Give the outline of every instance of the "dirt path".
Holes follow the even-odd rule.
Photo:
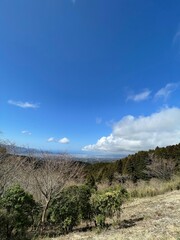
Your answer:
[[[123,212],[121,218],[121,223],[120,227],[112,228],[108,230],[104,231],[99,234],[95,231],[81,232],[75,232],[59,238],[54,238],[54,240],[112,240],[162,240],[180,240],[180,191],[174,191],[165,194],[154,197],[149,198],[137,199],[132,202],[127,203],[123,208]]]

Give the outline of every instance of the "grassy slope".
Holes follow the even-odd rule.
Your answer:
[[[77,240],[81,239],[86,240],[124,240],[128,239],[131,240],[161,240],[159,239],[168,240],[180,240],[180,191],[172,191],[174,192],[169,192],[163,195],[159,195],[154,197],[143,198],[139,198],[127,203],[123,207],[123,212],[121,218],[121,225],[115,228],[111,227],[107,230],[102,232],[98,235],[96,231],[80,232],[76,232],[54,239],[59,240]]]

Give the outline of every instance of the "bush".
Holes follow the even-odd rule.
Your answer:
[[[124,189],[120,189],[118,190],[114,190],[103,193],[97,193],[92,196],[91,201],[92,208],[93,214],[93,219],[95,223],[95,225],[99,228],[104,228],[106,225],[106,218],[109,217],[115,217],[119,218],[121,210],[121,206],[123,202],[127,197],[128,195],[126,190]]]
[[[33,223],[33,217],[36,212],[36,206],[37,206],[31,195],[23,190],[19,185],[17,185],[8,189],[4,194],[0,201],[0,205],[1,209],[0,214],[0,223],[1,240],[6,239],[10,240],[11,239],[26,239],[26,234],[28,229]]]
[[[7,221],[6,212],[2,209],[0,209],[0,239],[3,239],[1,240],[7,239],[6,234],[6,229]]]
[[[85,185],[86,185],[91,189],[97,191],[97,188],[96,181],[93,175],[88,175],[86,181]]]
[[[61,232],[66,233],[70,232],[81,220],[90,220],[91,208],[89,201],[91,194],[90,189],[86,186],[72,186],[63,190],[60,197],[53,202],[49,213],[49,218],[51,222],[59,225]]]

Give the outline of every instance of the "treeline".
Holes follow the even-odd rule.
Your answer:
[[[114,180],[124,181],[125,179],[129,179],[135,182],[141,179],[146,180],[153,177],[166,178],[170,178],[171,174],[177,173],[180,169],[180,144],[176,144],[178,145],[174,145],[160,148],[157,146],[155,150],[143,151],[139,151],[139,152],[116,161],[110,162],[100,162],[92,164],[87,165],[86,168],[87,173],[93,176],[97,182],[109,181],[110,186]],[[170,174],[163,175],[160,171],[161,167],[165,172]],[[158,168],[159,174],[155,172],[155,168]]]

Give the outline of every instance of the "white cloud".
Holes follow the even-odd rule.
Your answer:
[[[32,135],[32,133],[27,130],[24,130],[20,132],[23,134],[28,135]]]
[[[39,104],[35,103],[35,104],[27,102],[18,101],[8,100],[8,103],[15,106],[22,108],[33,108],[34,109],[39,108]]]
[[[96,119],[96,124],[101,124],[102,122],[102,118],[98,117]]]
[[[50,139],[49,137],[47,141],[50,142],[56,142],[55,138],[54,137],[50,137]]]
[[[112,153],[127,154],[139,151],[140,150],[146,150],[154,148],[158,145],[160,147],[180,143],[180,121],[179,123],[180,115],[180,108],[174,108],[169,108],[163,109],[159,112],[153,114],[149,116],[144,116],[134,117],[130,115],[123,118],[118,122],[113,125],[112,132],[109,136],[105,136],[101,138],[94,144],[85,146],[82,150],[86,151],[105,152]]]
[[[51,137],[46,141],[51,142],[65,144],[67,144],[71,141],[69,139],[65,137],[61,139],[59,139],[59,140],[53,137]]]
[[[62,144],[67,144],[71,141],[67,138],[65,137],[61,139],[58,141],[58,142]]]
[[[146,88],[143,92],[136,94],[132,94],[127,97],[127,100],[132,100],[136,102],[138,102],[143,101],[148,99],[151,93],[151,91],[147,89]]]
[[[166,100],[172,92],[176,90],[178,88],[179,84],[180,83],[168,83],[165,87],[161,88],[155,95],[156,100],[157,98],[161,98],[161,97],[165,99],[163,100]]]

